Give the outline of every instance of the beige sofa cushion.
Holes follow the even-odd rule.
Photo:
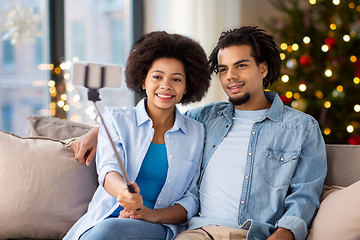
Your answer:
[[[0,151],[1,155],[0,162],[0,239],[15,238],[60,239],[80,217],[86,212],[88,204],[97,186],[97,176],[94,163],[89,168],[79,163],[74,157],[73,151],[69,147],[73,139],[63,141],[40,137],[33,137],[23,138],[4,132],[0,130]]]
[[[360,197],[360,181],[359,181],[347,187],[339,187],[335,186],[328,188],[324,187],[324,191],[321,200],[322,200],[318,212],[315,217],[308,236],[307,240],[339,240],[337,239],[346,240],[351,240],[360,239],[360,213],[359,209]]]
[[[334,185],[341,186],[348,186],[360,180],[360,145],[345,145],[327,144],[326,147],[328,166],[328,171],[327,176],[325,180],[325,185],[330,186]]]
[[[30,128],[27,136],[40,136],[49,137],[55,139],[63,139],[61,140],[82,136],[91,129],[91,127],[87,125],[70,121],[47,116],[42,116],[34,115],[27,118],[30,125]]]

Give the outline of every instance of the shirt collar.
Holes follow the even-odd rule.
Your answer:
[[[283,119],[284,104],[283,103],[279,96],[276,92],[264,91],[265,96],[272,104],[268,112],[266,117],[274,121],[282,121]],[[232,121],[233,113],[235,108],[233,104],[228,104],[224,110],[218,112],[218,114],[222,114],[230,121]]]
[[[138,127],[145,123],[145,122],[150,121],[152,124],[152,121],[148,115],[145,107],[147,100],[148,99],[144,98],[136,105],[135,110],[136,108],[136,117],[137,125]],[[179,129],[186,135],[187,135],[187,131],[186,124],[184,118],[176,106],[175,108],[175,121],[174,125],[169,131],[171,132],[176,131]]]

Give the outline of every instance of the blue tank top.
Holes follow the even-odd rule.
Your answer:
[[[165,144],[159,144],[151,143],[146,155],[143,161],[138,175],[135,181],[138,185],[140,189],[140,193],[143,198],[143,205],[149,208],[153,209],[158,196],[166,180],[168,168],[168,164],[167,155]],[[111,215],[111,217],[118,217],[120,211],[124,209],[120,205]]]

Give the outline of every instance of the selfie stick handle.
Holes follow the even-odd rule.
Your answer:
[[[133,185],[131,185],[131,183],[127,173],[119,155],[113,142],[109,132],[101,115],[99,111],[97,106],[96,101],[100,101],[98,89],[90,89],[89,87],[88,92],[88,100],[92,101],[100,118],[105,130],[107,134],[113,149],[118,162],[122,171],[122,174],[126,182],[128,189],[130,193],[135,193],[135,190]]]

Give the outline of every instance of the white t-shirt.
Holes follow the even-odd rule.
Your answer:
[[[254,123],[264,118],[268,110],[249,111],[237,110],[235,108],[233,120],[233,123],[226,136],[215,151],[208,164],[201,183],[200,190],[200,218],[217,219],[222,218],[227,220],[233,227],[237,227],[239,206],[246,164],[247,152],[251,130]],[[191,220],[196,222],[196,219]]]

